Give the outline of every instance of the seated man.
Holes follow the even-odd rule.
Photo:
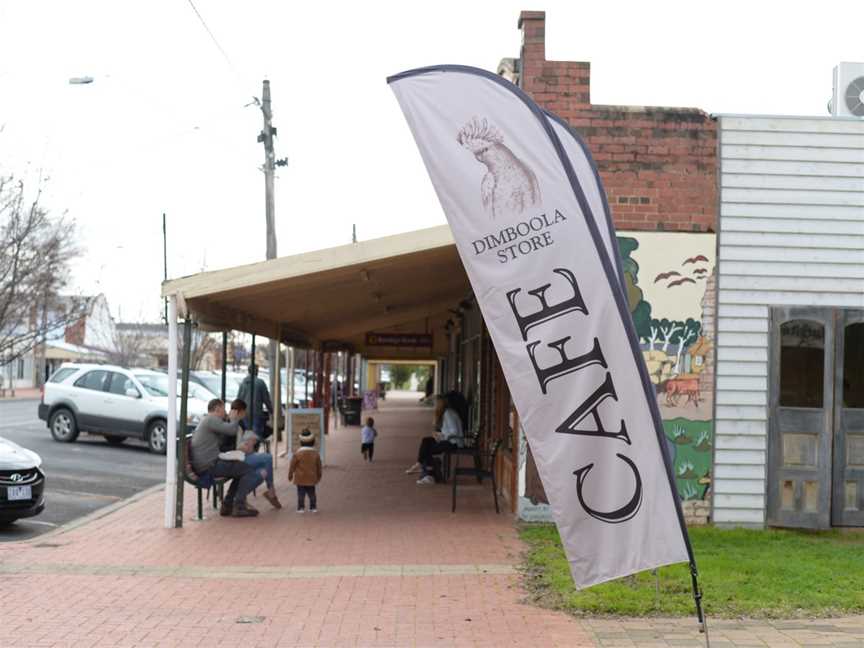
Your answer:
[[[230,478],[230,483],[219,513],[223,516],[252,517],[259,513],[246,505],[246,497],[262,480],[261,476],[250,466],[243,461],[227,461],[219,458],[219,442],[225,437],[236,437],[239,427],[240,414],[232,410],[226,422],[225,417],[225,406],[223,400],[216,398],[208,402],[208,413],[203,417],[193,433],[191,445],[193,468],[198,475],[208,474],[214,478]]]
[[[275,492],[273,473],[273,460],[270,454],[257,452],[256,448],[261,443],[259,438],[253,431],[248,431],[243,434],[238,449],[245,454],[244,462],[250,466],[263,477],[268,488],[263,495],[272,506],[277,509],[283,508]],[[231,402],[232,413],[236,411],[241,421],[246,415],[247,406],[245,402],[238,398]]]

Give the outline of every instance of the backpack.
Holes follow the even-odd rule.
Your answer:
[[[432,475],[434,479],[435,483],[442,483],[445,481],[442,466],[442,462],[440,458],[436,456],[437,457],[433,457],[432,470]]]

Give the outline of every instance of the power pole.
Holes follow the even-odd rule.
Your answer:
[[[274,179],[276,162],[274,148],[274,138],[278,131],[272,124],[271,94],[269,80],[263,80],[261,108],[263,119],[263,129],[258,138],[258,142],[264,145],[265,157],[263,170],[265,178],[266,253],[266,260],[275,259],[277,255],[277,246],[275,226],[275,210]],[[278,340],[271,341],[269,352],[270,378],[270,387],[271,397],[276,401],[274,391],[278,381],[273,369],[276,365],[276,355],[278,351]],[[280,166],[284,166],[284,161],[279,161]],[[254,352],[251,363],[255,363]],[[253,393],[255,376],[252,380]],[[254,411],[249,414],[254,417]]]
[[[265,204],[266,226],[266,259],[275,259],[277,254],[277,246],[275,228],[275,210],[274,179],[276,162],[274,148],[274,137],[277,131],[272,125],[271,95],[269,81],[264,79],[263,83],[261,109],[263,116],[263,129],[258,138],[258,142],[263,143],[265,152],[264,172],[265,178]]]

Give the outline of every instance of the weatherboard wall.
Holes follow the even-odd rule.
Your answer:
[[[765,526],[766,509],[769,367],[769,312],[771,306],[823,306],[864,308],[864,120],[832,118],[720,116],[720,162],[717,343],[713,519],[716,524]]]

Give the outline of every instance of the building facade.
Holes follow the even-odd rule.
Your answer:
[[[730,116],[720,116],[720,200],[717,385],[714,519],[718,524],[823,528],[831,526],[864,526],[864,247],[864,121],[852,118]]]

